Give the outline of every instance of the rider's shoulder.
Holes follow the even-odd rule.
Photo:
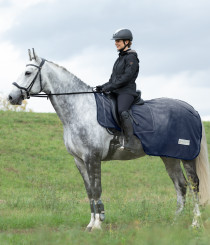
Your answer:
[[[136,51],[131,49],[127,51],[127,55],[126,55],[128,59],[135,59],[135,57],[138,61],[138,55]]]

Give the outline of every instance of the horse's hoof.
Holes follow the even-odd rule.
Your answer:
[[[92,231],[92,227],[86,227],[85,232],[91,232]]]
[[[196,220],[197,221],[193,221],[192,226],[191,224],[192,228],[199,229],[201,227],[200,223]]]

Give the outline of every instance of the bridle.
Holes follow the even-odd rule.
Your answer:
[[[38,68],[37,74],[36,74],[34,78],[30,84],[26,89],[26,87],[22,87],[20,86],[15,82],[11,83],[19,89],[21,90],[21,94],[23,99],[24,99],[24,95],[22,91],[22,90],[26,91],[27,99],[30,99],[30,97],[34,97],[49,98],[49,96],[54,95],[66,95],[81,94],[98,93],[102,93],[94,90],[96,88],[92,88],[92,91],[78,92],[62,93],[58,93],[40,94],[40,93],[43,89],[42,82],[41,69],[43,66],[46,60],[44,59],[43,58],[39,66],[32,64],[28,64],[25,66],[33,66],[37,68]],[[40,80],[40,89],[39,93],[35,94],[30,94],[30,92],[38,76],[39,74]]]
[[[24,100],[24,94],[23,96],[22,90],[25,90],[26,91],[27,99],[31,98],[29,97],[34,95],[29,95],[31,94],[30,93],[30,92],[36,80],[36,79],[38,76],[39,74],[40,80],[40,92],[38,94],[42,91],[43,87],[42,84],[41,69],[44,64],[46,60],[44,59],[43,58],[39,66],[32,64],[28,64],[25,66],[33,66],[37,68],[38,68],[37,74],[36,74],[34,78],[30,84],[27,88],[19,86],[15,81],[14,83],[12,84],[21,90],[21,94]]]

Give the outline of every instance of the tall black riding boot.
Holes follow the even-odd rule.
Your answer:
[[[120,116],[121,124],[124,134],[124,149],[132,152],[133,151],[136,149],[135,145],[133,141],[133,127],[131,119],[128,111],[123,111]]]

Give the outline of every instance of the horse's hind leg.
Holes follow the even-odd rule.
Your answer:
[[[174,184],[174,186],[176,190],[177,196],[177,209],[176,214],[180,214],[183,209],[185,204],[186,191],[187,187],[187,182],[185,178],[182,170],[180,164],[180,160],[178,159],[171,158],[165,157],[161,157],[165,165],[167,171]]]
[[[193,195],[194,207],[194,217],[193,219],[192,226],[198,227],[199,225],[199,218],[201,215],[199,208],[198,191],[199,193],[199,180],[196,171],[196,163],[195,159],[193,160],[182,160],[183,164],[184,167],[186,172],[189,184],[190,189]]]

